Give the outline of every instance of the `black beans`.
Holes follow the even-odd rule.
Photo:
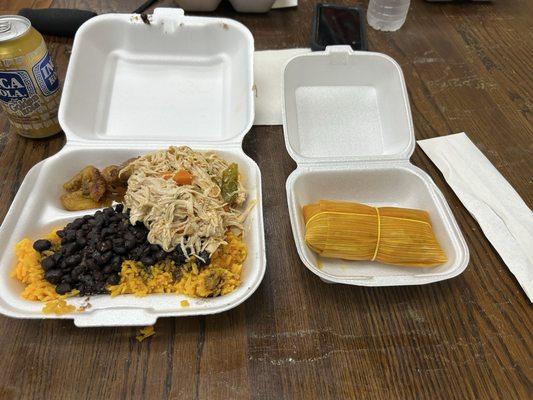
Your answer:
[[[56,286],[56,292],[61,295],[65,294],[71,291],[72,289],[70,284],[64,282]]]
[[[161,261],[165,259],[168,255],[163,249],[159,250],[155,253],[155,257],[157,261]]]
[[[118,275],[111,275],[107,278],[106,283],[108,285],[114,285],[118,284],[120,279],[119,279]]]
[[[46,280],[53,284],[58,284],[63,274],[62,270],[56,269],[52,269],[45,272],[44,276]]]
[[[77,218],[71,223],[67,225],[67,228],[75,230],[79,229],[84,223],[84,220],[81,218]]]
[[[196,257],[196,262],[198,266],[203,267],[209,264],[210,262],[210,257],[209,253],[205,250],[199,252],[198,257]]]
[[[141,255],[143,256],[147,256],[149,255],[151,250],[149,245],[145,244],[141,247]]]
[[[106,240],[97,244],[97,247],[96,247],[99,252],[104,253],[110,251],[113,247],[112,241]],[[103,232],[102,233],[103,235]]]
[[[134,240],[125,240],[124,243],[124,247],[128,250],[132,250],[136,245],[136,241]]]
[[[100,265],[104,264],[104,262],[102,256],[99,252],[96,251],[91,254],[92,259],[96,265]]]
[[[93,272],[92,275],[95,281],[101,281],[104,277],[103,273],[98,270],[97,270]]]
[[[78,245],[75,243],[68,243],[64,245],[62,245],[60,252],[67,257],[74,253],[78,248]]]
[[[50,256],[43,259],[42,258],[41,265],[44,271],[47,271],[53,268],[56,264],[56,263],[53,256]]]
[[[78,280],[79,277],[83,272],[85,268],[82,266],[80,265],[72,269],[71,276],[73,280]]]
[[[91,258],[89,258],[85,260],[85,266],[87,270],[95,270],[99,267],[95,260]]]
[[[113,256],[113,253],[110,251],[103,253],[101,257],[102,259],[102,263],[105,264],[109,263]]]
[[[97,282],[94,287],[94,294],[96,294],[107,293],[107,289],[105,287],[105,283],[103,282]]]
[[[65,262],[68,267],[73,267],[77,265],[81,262],[82,258],[83,257],[79,254],[75,254],[70,256],[65,259]]]
[[[91,284],[95,281],[94,280],[91,275],[87,274],[83,274],[79,276],[79,281],[84,284]]]
[[[76,238],[76,231],[72,229],[70,230],[66,230],[65,233],[64,239],[65,239],[69,242],[75,240]]]
[[[124,234],[124,239],[127,241],[131,241],[135,242],[136,239],[134,234],[131,232],[129,231]]]
[[[123,261],[121,257],[116,255],[112,258],[111,263],[113,265],[121,265],[122,261]]]
[[[114,247],[113,250],[116,254],[121,255],[125,255],[127,253],[127,249],[125,247],[121,246],[116,246],[118,247]]]
[[[138,222],[134,225],[130,225],[128,212],[122,205],[118,205],[114,208],[110,207],[97,211],[92,215],[87,215],[76,219],[57,232],[61,240],[61,247],[51,255],[42,259],[41,264],[45,274],[45,279],[56,286],[57,293],[64,294],[78,288],[81,296],[108,292],[105,286],[119,284],[123,260],[139,260],[146,268],[166,259],[172,259],[177,266],[184,264],[187,258],[179,246],[174,251],[167,253],[159,245],[151,244],[147,241],[148,230],[143,223]],[[39,240],[34,243],[34,248],[39,251],[51,250],[52,245],[49,241]],[[209,254],[199,255],[204,260],[203,264],[197,259],[198,265],[203,265],[209,261]]]
[[[170,254],[170,258],[175,262],[175,264],[179,266],[185,263],[186,259],[186,258],[181,248],[182,247],[178,245]]]
[[[153,258],[146,256],[140,259],[141,263],[142,263],[146,266],[150,266],[154,264],[155,264],[155,260]]]
[[[112,273],[113,271],[114,270],[112,265],[110,264],[109,264],[105,266],[104,267],[102,270],[104,274],[108,275]]]
[[[51,248],[51,243],[49,240],[45,240],[41,239],[34,242],[33,247],[36,251],[41,252],[48,250]]]

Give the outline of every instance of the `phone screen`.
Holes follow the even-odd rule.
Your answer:
[[[366,50],[366,43],[363,42],[360,15],[359,11],[355,8],[320,5],[317,11],[318,24],[315,36],[315,42],[318,46],[323,47],[330,45],[349,45],[355,50]]]

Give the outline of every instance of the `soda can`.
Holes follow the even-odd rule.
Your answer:
[[[61,129],[57,116],[61,93],[59,81],[51,58],[42,35],[33,28],[29,20],[25,17],[13,15],[0,16],[0,104],[10,120],[12,131],[29,138],[43,138],[59,133]]]

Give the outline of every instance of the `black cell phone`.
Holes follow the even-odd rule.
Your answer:
[[[366,35],[366,28],[363,10],[356,6],[343,6],[318,3],[315,8],[311,45],[312,50],[317,51],[324,50],[326,46],[333,45],[349,45],[355,50],[368,50]]]

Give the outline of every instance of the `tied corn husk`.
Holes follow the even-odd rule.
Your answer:
[[[305,224],[305,241],[312,250],[322,256],[350,260],[374,260],[387,264],[416,267],[432,267],[445,263],[447,258],[435,237],[428,213],[421,210],[390,207],[383,207],[377,208],[358,203],[322,200],[317,203],[307,205],[303,207],[303,212]]]

